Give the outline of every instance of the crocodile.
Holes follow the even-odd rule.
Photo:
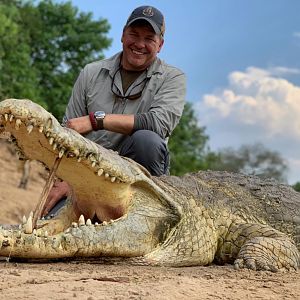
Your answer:
[[[50,169],[56,158],[60,157],[61,161],[56,173],[57,178],[69,183],[71,190],[65,203],[51,218],[40,218],[35,229],[32,225],[32,216],[24,217],[21,224],[11,225],[0,224],[0,256],[9,258],[35,260],[80,259],[119,259],[128,263],[175,267],[217,264],[231,264],[237,269],[246,268],[254,270],[276,271],[281,270],[297,270],[300,265],[300,194],[287,185],[268,179],[263,180],[259,177],[218,171],[200,171],[179,177],[173,176],[154,177],[144,168],[132,160],[121,156],[116,152],[102,147],[74,131],[61,125],[54,116],[37,104],[27,99],[7,99],[0,102],[0,133],[10,133],[12,141],[20,153],[28,159],[40,161]]]

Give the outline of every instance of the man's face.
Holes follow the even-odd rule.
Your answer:
[[[123,49],[122,64],[123,68],[129,70],[138,71],[146,69],[155,59],[157,54],[161,50],[163,43],[163,39],[156,34],[153,30],[151,26],[145,23],[139,23],[137,24],[133,23],[123,31],[122,39],[121,40],[123,44]]]

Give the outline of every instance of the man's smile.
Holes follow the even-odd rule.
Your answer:
[[[133,49],[131,49],[132,53],[138,55],[145,55],[146,53]]]

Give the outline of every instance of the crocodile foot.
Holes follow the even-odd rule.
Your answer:
[[[239,269],[246,268],[253,270],[262,270],[276,272],[280,270],[297,270],[299,266],[300,262],[300,257],[296,247],[288,238],[255,237],[250,240],[243,245],[234,264],[235,269]]]

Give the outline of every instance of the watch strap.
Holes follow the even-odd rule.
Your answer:
[[[90,112],[89,115],[90,120],[92,127],[93,130],[96,131],[98,130],[97,122],[94,115],[94,112]]]

